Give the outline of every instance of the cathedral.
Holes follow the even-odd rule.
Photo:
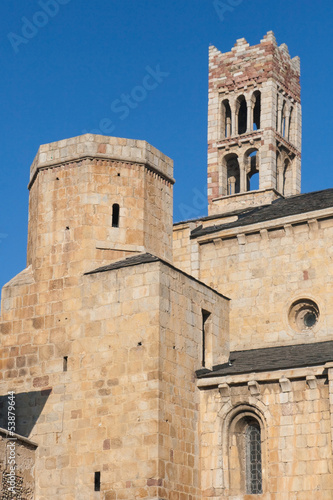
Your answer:
[[[209,47],[208,157],[208,216],[173,224],[173,161],[145,141],[90,134],[41,145],[30,169],[27,267],[3,287],[1,299],[0,338],[0,500],[333,500],[333,189],[301,194],[301,113],[299,57],[291,58],[286,44],[278,45],[272,31],[267,33],[258,45],[251,46],[242,37],[228,53]]]

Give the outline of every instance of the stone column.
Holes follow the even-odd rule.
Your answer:
[[[285,117],[286,122],[285,123],[285,137],[288,141],[289,139],[289,134],[290,116],[290,109],[287,109]]]
[[[280,192],[278,193],[284,194],[283,191],[283,166],[277,169],[278,178],[277,181],[277,190]]]
[[[282,95],[278,94],[277,105],[277,132],[281,134],[282,128],[282,107],[281,96]]]
[[[238,113],[236,113],[235,105],[233,105],[231,111],[231,122],[232,134],[233,136],[237,135],[238,131],[237,130],[237,123]]]
[[[228,117],[226,119],[226,137],[230,137],[231,135],[231,119],[232,118]]]
[[[253,131],[253,104],[251,100],[248,104],[247,102],[247,133]]]
[[[282,136],[282,108],[279,103],[278,112],[278,124],[277,128],[278,134],[279,132]]]
[[[235,189],[236,179],[234,177],[230,177],[228,180],[228,195],[232,195],[235,194]]]
[[[240,165],[240,192],[247,192],[247,173],[246,171],[247,163],[244,159],[243,161]]]

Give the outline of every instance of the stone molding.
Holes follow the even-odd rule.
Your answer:
[[[242,374],[215,376],[197,380],[197,387],[201,388],[219,386],[226,384],[230,386],[238,384],[247,384],[255,380],[258,384],[260,381],[271,382],[279,382],[281,379],[286,378],[290,380],[295,379],[306,379],[310,376],[325,376],[328,366],[324,365],[325,366],[300,368],[292,368],[288,370],[279,370],[271,372],[254,372]]]
[[[322,210],[317,210],[314,212],[308,212],[300,214],[291,215],[286,217],[273,219],[243,226],[238,226],[228,229],[221,229],[213,233],[201,236],[197,238],[198,244],[210,242],[217,238],[224,238],[237,237],[241,234],[253,233],[257,232],[259,233],[265,229],[278,229],[290,226],[294,223],[301,223],[308,224],[308,221],[313,221],[313,214],[315,213],[317,222],[320,222],[320,219],[326,218],[329,216],[333,216],[333,206]],[[218,225],[215,220],[215,225]]]
[[[161,152],[145,141],[126,139],[89,134],[71,138],[39,146],[37,154],[30,168],[30,180],[28,188],[30,189],[39,171],[44,169],[57,167],[61,165],[79,162],[85,160],[104,160],[114,162],[123,162],[143,165],[157,174],[172,184],[174,184],[173,173],[173,161]]]

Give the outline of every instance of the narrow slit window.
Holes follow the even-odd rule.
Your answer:
[[[207,321],[210,317],[210,313],[208,311],[202,310],[202,367],[206,367],[206,359],[207,339]]]
[[[112,227],[119,227],[119,219],[120,209],[119,204],[113,204],[112,211]]]
[[[100,491],[101,485],[101,475],[100,471],[96,471],[98,472],[95,472],[94,481],[94,491]]]
[[[64,356],[63,361],[63,371],[66,372],[67,372],[68,366],[68,356]]]

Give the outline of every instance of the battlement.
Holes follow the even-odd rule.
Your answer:
[[[269,31],[258,44],[251,47],[244,37],[237,40],[230,52],[222,53],[212,45],[209,50],[209,99],[208,122],[208,188],[209,214],[215,214],[230,209],[224,198],[238,194],[245,194],[239,201],[243,204],[247,200],[252,199],[258,204],[266,203],[266,198],[259,193],[275,190],[285,197],[300,193],[301,167],[301,129],[300,62],[298,57],[291,58],[286,43],[278,46],[273,32]],[[256,191],[257,195],[253,197],[246,196],[249,191]]]
[[[220,91],[224,90],[227,91],[252,86],[256,86],[266,81],[270,78],[275,78],[292,97],[299,101],[300,87],[300,60],[298,56],[291,58],[287,45],[285,44],[278,46],[273,32],[269,31],[258,44],[251,47],[245,38],[238,39],[230,52],[223,53],[213,46],[210,46],[209,53],[209,76],[210,88],[218,87]]]

